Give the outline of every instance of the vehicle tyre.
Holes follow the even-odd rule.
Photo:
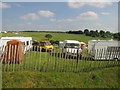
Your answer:
[[[46,50],[42,48],[42,52],[45,52]]]

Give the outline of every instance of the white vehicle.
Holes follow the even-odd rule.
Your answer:
[[[111,60],[118,59],[116,60],[120,59],[120,41],[108,40],[91,40],[89,41],[88,42],[88,53],[92,58],[98,60],[96,59],[101,60]]]
[[[81,54],[82,51],[80,46],[80,42],[75,40],[65,40],[64,42],[63,40],[63,44],[61,41],[59,45],[62,44],[62,46],[59,46],[63,49],[63,53],[67,53],[69,55],[76,56],[77,54]]]
[[[5,47],[8,41],[14,40],[18,40],[22,42],[24,47],[24,53],[30,49],[32,48],[32,37],[1,37],[0,42],[0,47],[1,49],[0,50],[4,51]],[[3,46],[4,48],[2,48]]]
[[[62,48],[63,46],[63,42],[61,40],[59,43],[59,47]]]
[[[0,38],[0,52],[2,53],[4,51],[6,44],[7,41],[1,40]]]

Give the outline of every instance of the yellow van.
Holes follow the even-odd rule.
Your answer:
[[[42,51],[47,51],[45,50],[50,51],[53,49],[53,45],[50,45],[52,44],[48,41],[42,40],[43,41],[38,41],[37,44],[32,45],[34,46],[38,46],[42,48]]]

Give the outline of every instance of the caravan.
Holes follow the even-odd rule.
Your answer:
[[[63,48],[63,53],[67,53],[69,55],[73,56],[77,56],[78,52],[80,55],[82,51],[80,44],[80,42],[75,40],[66,40],[62,42],[59,42],[59,46],[62,50]]]
[[[7,42],[11,40],[18,40],[22,42],[24,47],[24,53],[30,49],[32,48],[32,37],[1,37],[0,42],[0,51],[3,52],[4,52]]]
[[[88,41],[88,53],[93,59],[106,60],[111,60],[118,59],[116,60],[120,59],[120,44],[119,46],[120,42],[120,41],[108,40],[92,40]]]

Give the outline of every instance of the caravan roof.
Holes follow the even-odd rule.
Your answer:
[[[97,49],[103,49],[101,48],[106,49],[108,47],[117,47],[115,46],[119,47],[119,45],[120,41],[110,40],[90,40],[88,43],[88,50]]]
[[[14,40],[12,39],[18,40],[27,39],[28,41],[28,39],[32,40],[32,37],[1,37],[2,40]]]
[[[66,40],[63,42],[70,43],[81,43],[79,41],[73,40]]]
[[[112,40],[90,40],[87,42],[118,42],[120,41]]]
[[[1,45],[6,45],[7,42],[11,40],[18,40],[24,42],[33,40],[32,39],[32,37],[1,37],[0,42]]]

